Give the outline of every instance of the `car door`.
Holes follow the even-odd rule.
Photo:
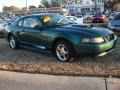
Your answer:
[[[46,32],[48,31],[46,30],[42,30],[34,28],[36,26],[41,24],[42,26],[42,24],[38,18],[34,17],[28,17],[30,18],[25,18],[23,22],[23,25],[21,29],[22,29],[20,33],[19,31],[19,37],[22,42],[30,45],[34,45],[36,47],[43,49],[45,49],[45,44],[49,37],[48,35],[50,34]]]

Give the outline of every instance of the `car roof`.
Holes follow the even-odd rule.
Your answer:
[[[49,15],[47,16],[54,15],[59,15],[61,14],[51,13],[39,13],[35,14],[31,14],[26,16],[24,16],[15,21],[15,23],[16,23],[22,19],[30,17],[39,17],[42,16],[40,17],[45,16]]]
[[[40,13],[36,14],[31,14],[24,17],[31,17],[38,16],[42,16],[53,15],[57,15],[59,14],[49,13]]]
[[[74,16],[64,16],[67,17],[76,17]]]

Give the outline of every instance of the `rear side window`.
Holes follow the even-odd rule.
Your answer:
[[[41,24],[40,20],[37,18],[28,18],[24,19],[23,25],[24,27],[28,27],[33,28],[38,25]]]

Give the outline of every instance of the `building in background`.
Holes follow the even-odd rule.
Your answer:
[[[95,13],[95,11],[100,12],[104,12],[104,0],[67,0],[68,2],[68,4],[67,2],[65,6],[66,8],[68,13],[72,15],[76,15],[88,13]]]
[[[28,10],[27,13],[30,14],[44,13],[53,13],[66,14],[66,9],[65,8],[57,7],[52,7],[50,8],[33,8]],[[27,10],[23,8],[22,10],[16,11],[11,12],[14,13],[16,15],[25,15],[26,11]]]
[[[9,12],[5,11],[7,12],[0,12],[0,19],[3,19],[5,17],[10,17],[14,15],[13,13]]]
[[[99,12],[104,12],[105,10],[105,2],[109,2],[114,0],[59,0],[60,2],[60,6],[56,7],[52,7],[48,8],[41,6],[43,7],[37,8],[30,8],[30,9],[28,8],[27,12],[28,14],[39,13],[47,12],[52,13],[57,13],[64,14],[68,13],[72,15],[78,15],[88,13],[95,13],[96,11]],[[13,13],[16,15],[24,15],[26,12],[26,8],[26,7],[19,10],[14,11],[14,10],[10,12]],[[51,0],[47,0],[49,1]]]
[[[90,0],[63,0],[67,3],[65,4],[79,4],[88,3],[86,2],[91,3],[93,2]]]

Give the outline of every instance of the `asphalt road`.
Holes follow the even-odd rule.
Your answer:
[[[76,77],[60,76],[47,75],[39,74],[32,74],[20,73],[12,72],[0,71],[0,90],[120,90],[120,80],[118,79],[113,79],[107,80],[108,83],[105,83],[105,78],[86,77]],[[109,82],[111,84],[108,84]],[[107,88],[106,86],[107,84]]]

